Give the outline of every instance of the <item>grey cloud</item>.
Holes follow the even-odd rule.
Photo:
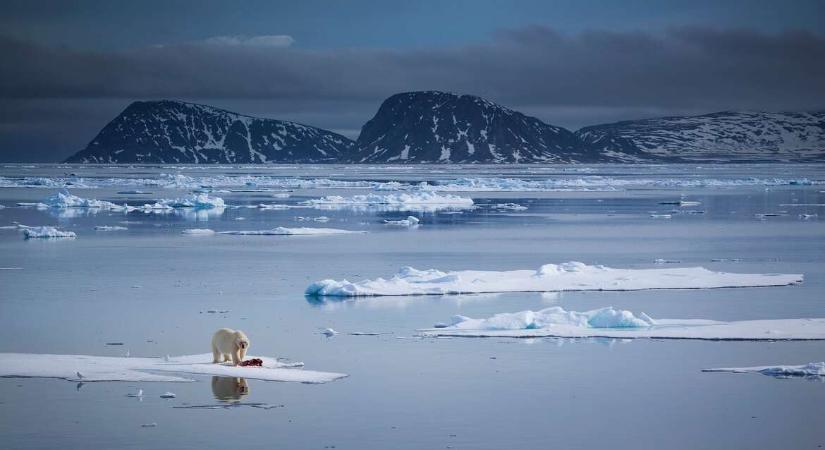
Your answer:
[[[119,51],[98,52],[46,47],[8,38],[0,38],[0,144],[6,146],[10,124],[43,120],[11,105],[35,102],[95,100],[109,105],[150,98],[172,98],[199,101],[247,113],[287,119],[328,128],[354,130],[371,117],[383,98],[397,92],[435,89],[480,95],[559,125],[577,127],[610,118],[615,120],[670,113],[705,112],[730,109],[805,110],[825,108],[825,35],[800,31],[779,33],[701,28],[676,28],[662,33],[595,31],[567,35],[539,26],[498,32],[489,41],[463,47],[409,50],[363,49],[312,50],[289,46],[242,44],[256,38],[229,38],[223,44],[196,42]],[[49,119],[57,135],[75,135],[58,129],[84,114],[73,112],[74,119]],[[84,139],[60,144],[73,152],[93,136],[92,131]],[[110,106],[87,113],[86,129]],[[13,143],[25,141],[19,128]]]

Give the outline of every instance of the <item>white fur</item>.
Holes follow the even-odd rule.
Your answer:
[[[237,366],[245,358],[250,342],[246,335],[240,330],[234,330],[227,328],[223,328],[216,331],[212,339],[213,364],[232,360],[233,365]]]

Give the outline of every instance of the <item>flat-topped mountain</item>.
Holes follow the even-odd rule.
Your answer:
[[[695,116],[669,117],[627,121],[585,127],[574,133],[475,96],[432,91],[398,93],[385,100],[374,117],[364,125],[357,142],[330,131],[286,121],[251,117],[208,106],[176,101],[134,102],[99,132],[86,148],[70,158],[66,162],[95,163],[497,163],[691,162],[825,162],[825,112],[806,113],[726,112]]]
[[[66,162],[97,163],[312,163],[336,162],[349,159],[355,148],[354,142],[345,137],[322,129],[281,120],[255,118],[204,105],[165,100],[157,101],[134,102],[112,121],[81,151],[69,158]]]
[[[825,160],[825,112],[808,113],[720,112],[706,115],[646,119],[585,127],[575,133],[584,145],[592,151],[625,162],[650,161],[699,162],[809,162]]]
[[[395,94],[384,101],[374,118],[365,124],[357,141],[360,153],[357,162],[428,163],[501,163],[578,162],[598,159],[598,155],[584,151],[573,133],[563,128],[554,126],[475,96],[432,91]]]

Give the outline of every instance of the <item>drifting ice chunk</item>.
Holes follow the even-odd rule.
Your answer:
[[[317,228],[301,227],[295,228],[278,227],[268,230],[229,231],[219,232],[219,234],[236,235],[241,235],[245,236],[250,235],[320,235],[345,234],[364,233],[361,231],[353,231],[340,229],[326,228]]]
[[[596,265],[592,266],[579,262],[569,262],[561,264],[546,264],[535,270],[493,271],[475,271],[471,270],[447,272],[431,269],[423,271],[408,267],[402,269],[390,279],[381,278],[351,282],[347,280],[324,280],[313,283],[304,291],[307,296],[330,296],[343,297],[366,296],[433,295],[471,293],[573,291],[606,290],[621,291],[628,290],[779,286],[799,283],[804,279],[802,274],[742,274],[711,271],[701,267],[685,268],[619,269]]]
[[[63,190],[44,200],[44,204],[51,208],[65,209],[68,208],[86,208],[92,210],[125,211],[131,210],[127,205],[118,205],[111,202],[92,199],[86,199],[70,194],[67,190]]]
[[[442,210],[473,209],[473,199],[449,194],[440,194],[435,192],[419,191],[398,193],[382,194],[371,193],[364,195],[355,195],[351,197],[329,196],[305,201],[301,205],[322,209],[373,209],[393,211],[427,211],[431,212]]]
[[[393,226],[412,227],[418,227],[420,220],[413,216],[409,216],[405,219],[397,220],[384,220],[384,224]]]
[[[420,330],[424,336],[476,337],[509,337],[518,338],[541,337],[563,337],[567,338],[600,337],[624,339],[645,338],[672,339],[730,340],[825,340],[825,318],[808,319],[757,320],[725,322],[695,319],[653,319],[643,313],[635,315],[629,311],[619,310],[609,307],[585,312],[567,311],[560,307],[552,307],[538,311],[526,311],[497,314],[487,319],[474,319],[462,316],[455,316],[449,326]]]
[[[825,377],[825,362],[813,362],[802,365],[772,366],[741,367],[735,368],[718,368],[702,369],[703,372],[719,372],[742,373],[759,373],[766,375],[783,378],[796,377]]]
[[[519,211],[526,210],[529,209],[525,206],[514,203],[500,203],[492,206],[493,209]]]
[[[24,234],[25,239],[46,238],[46,239],[53,238],[76,238],[76,233],[69,231],[63,231],[56,228],[47,226],[33,227],[20,226]]]
[[[128,228],[127,227],[119,226],[96,226],[93,228],[97,231],[119,231],[128,230]]]
[[[221,364],[212,364],[212,353],[168,358],[138,358],[68,355],[0,353],[0,377],[25,377],[58,378],[77,382],[82,377],[82,382],[108,381],[151,382],[175,382],[194,381],[177,374],[215,375],[272,381],[286,381],[308,383],[325,383],[345,377],[346,374],[301,370],[302,363],[280,363],[275,358],[257,357],[263,360],[263,367],[239,367]],[[77,375],[82,371],[82,376]]]
[[[182,234],[191,235],[205,236],[206,235],[213,235],[217,232],[211,229],[186,229],[181,232]]]
[[[170,209],[182,208],[205,209],[224,209],[225,205],[224,200],[219,197],[211,197],[205,193],[195,193],[187,196],[175,199],[166,199],[160,200],[153,205],[144,205],[143,209]]]

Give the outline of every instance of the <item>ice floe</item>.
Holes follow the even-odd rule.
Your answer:
[[[475,319],[463,316],[454,316],[447,326],[418,330],[425,336],[480,337],[509,337],[518,338],[541,337],[562,337],[569,338],[600,337],[624,339],[647,338],[670,339],[729,340],[825,340],[825,318],[807,319],[755,320],[725,322],[699,319],[654,319],[643,313],[636,315],[629,311],[608,307],[585,312],[567,311],[560,307],[551,307],[538,311],[524,311],[513,313],[503,313],[482,319]]]
[[[247,236],[258,235],[323,235],[346,234],[350,234],[363,233],[363,231],[355,231],[330,228],[322,228],[300,227],[295,228],[277,227],[269,230],[253,230],[231,231],[222,231],[218,234]]]
[[[212,364],[212,353],[165,358],[121,357],[12,353],[0,353],[0,377],[28,377],[65,379],[69,381],[96,382],[106,381],[151,382],[175,382],[194,381],[180,374],[229,376],[260,380],[311,383],[325,383],[345,377],[346,374],[303,370],[303,363],[282,364],[273,358],[257,357],[263,360],[263,367],[239,367],[222,364]]]
[[[370,193],[348,197],[336,196],[326,196],[319,199],[311,199],[300,203],[305,206],[321,209],[349,209],[362,210],[371,209],[391,211],[413,211],[434,212],[440,210],[449,210],[470,209],[474,207],[473,199],[450,194],[440,194],[435,192],[419,191],[386,194]]]
[[[75,232],[69,231],[63,231],[55,227],[45,226],[40,226],[32,227],[21,225],[17,226],[22,230],[25,239],[36,239],[40,238],[47,239],[53,239],[68,238],[72,239],[77,237]]]
[[[483,271],[466,270],[462,271],[419,270],[409,267],[403,268],[390,279],[379,278],[354,282],[328,279],[316,282],[307,287],[305,294],[311,296],[331,296],[344,297],[367,296],[433,295],[473,293],[572,291],[607,290],[614,291],[660,289],[685,289],[780,286],[802,282],[802,274],[747,274],[710,271],[702,267],[681,268],[625,269],[611,268],[599,265],[589,265],[579,262],[568,262],[560,264],[545,264],[537,270]]]
[[[43,203],[52,208],[62,209],[71,208],[83,208],[92,210],[121,211],[129,211],[128,205],[118,205],[111,202],[92,199],[81,198],[72,194],[67,191],[63,190],[47,198]]]
[[[816,378],[825,377],[825,362],[813,362],[801,365],[756,366],[752,367],[714,368],[702,369],[703,372],[718,372],[741,373],[757,373],[782,378],[802,377],[809,378]]]
[[[405,219],[395,220],[384,220],[384,224],[392,226],[396,226],[407,227],[411,228],[419,226],[420,221],[417,217],[409,216]]]
[[[217,232],[211,229],[205,229],[201,228],[203,229],[185,229],[180,233],[187,235],[202,236],[213,235]]]
[[[529,208],[520,204],[512,203],[499,203],[491,206],[492,209],[502,210],[521,211],[526,210]]]
[[[99,225],[101,226],[96,226],[95,225],[94,230],[99,231],[121,231],[128,230],[128,228],[127,227],[119,226],[113,226]]]

